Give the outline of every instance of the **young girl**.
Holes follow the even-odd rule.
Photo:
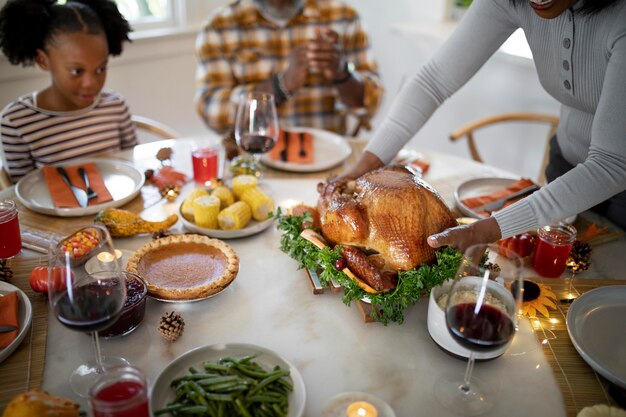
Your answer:
[[[59,4],[54,0],[9,0],[0,12],[0,48],[12,64],[36,65],[50,73],[51,83],[48,87],[19,98],[3,110],[0,134],[2,142],[3,166],[13,182],[40,166],[82,157],[111,149],[131,147],[136,144],[136,137],[129,110],[122,96],[112,91],[103,91],[109,55],[119,55],[131,29],[112,0],[69,0],[64,4]]]

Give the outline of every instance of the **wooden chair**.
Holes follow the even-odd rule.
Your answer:
[[[478,150],[473,133],[481,129],[499,123],[522,122],[546,124],[550,126],[546,139],[545,148],[539,174],[536,180],[541,184],[545,184],[545,169],[547,165],[549,156],[549,142],[556,132],[560,117],[552,115],[539,113],[530,113],[521,112],[517,113],[508,113],[495,115],[477,120],[455,131],[450,134],[450,140],[454,142],[466,137],[471,157],[476,161],[484,162]]]
[[[181,135],[173,129],[166,125],[150,118],[136,115],[132,115],[130,119],[134,122],[137,129],[145,131],[150,134],[158,137],[162,139],[172,139],[181,137]]]

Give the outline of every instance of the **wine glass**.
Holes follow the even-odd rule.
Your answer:
[[[499,255],[497,245],[488,244],[470,246],[465,252],[447,297],[445,312],[448,331],[459,344],[468,349],[470,353],[464,377],[459,376],[444,376],[437,380],[434,387],[435,396],[439,403],[450,410],[462,415],[480,415],[492,408],[494,399],[490,388],[485,382],[472,377],[475,356],[475,352],[487,352],[502,349],[511,342],[516,331],[521,307],[523,286],[521,273],[522,259],[511,251],[505,256]]]
[[[87,397],[89,388],[98,376],[105,368],[128,364],[123,358],[103,357],[101,353],[98,335],[98,331],[107,327],[117,320],[122,310],[126,294],[125,280],[109,234],[106,228],[101,225],[89,225],[67,235],[58,242],[52,242],[49,253],[48,290],[50,308],[60,323],[73,330],[91,333],[94,345],[95,355],[95,362],[80,365],[71,375],[70,383],[74,392],[82,397]]]
[[[246,152],[252,154],[255,161],[255,166],[259,166],[260,155],[269,151],[274,147],[278,139],[279,133],[279,128],[274,97],[272,94],[256,92],[250,92],[241,97],[237,111],[235,123],[235,135],[236,141],[239,147]]]

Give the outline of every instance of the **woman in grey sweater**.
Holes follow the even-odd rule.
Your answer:
[[[428,238],[428,243],[434,247],[448,245],[463,251],[470,244],[493,241],[540,227],[592,208],[596,209],[622,228],[626,227],[626,0],[474,0],[458,28],[401,92],[358,163],[342,179],[350,179],[388,163],[443,102],[466,83],[513,32],[519,28],[523,29],[531,49],[540,81],[546,91],[561,103],[560,124],[551,148],[551,157],[547,172],[550,183],[530,196],[470,226],[455,227]]]

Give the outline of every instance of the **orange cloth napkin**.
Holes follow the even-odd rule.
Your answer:
[[[313,134],[287,131],[281,129],[279,133],[278,141],[269,154],[270,159],[278,161],[282,161],[281,157],[281,153],[285,148],[285,135],[289,136],[287,151],[287,162],[294,163],[314,163]],[[301,144],[306,152],[302,155],[300,154]],[[301,133],[303,136],[302,144],[300,137]]]
[[[82,166],[86,172],[92,189],[97,193],[97,197],[88,201],[88,206],[99,204],[113,200],[112,196],[106,187],[97,167],[95,163],[90,162],[84,164],[73,166],[66,166],[65,168],[72,184],[77,187],[86,190],[86,186],[78,172],[78,168]],[[55,206],[61,208],[70,208],[79,207],[74,195],[61,176],[57,171],[56,167],[51,166],[43,167],[44,178],[52,199]]]
[[[18,295],[15,291],[0,297],[0,326],[14,326],[18,327]],[[18,330],[17,328],[16,330],[4,333],[0,333],[0,349],[7,347],[17,336]]]
[[[492,193],[464,199],[461,201],[464,205],[471,209],[506,197],[531,186],[536,184],[533,181],[527,178],[521,178],[506,188]],[[510,205],[527,196],[522,196],[520,197],[506,202],[503,207]],[[489,213],[484,212],[480,214],[487,217]]]

